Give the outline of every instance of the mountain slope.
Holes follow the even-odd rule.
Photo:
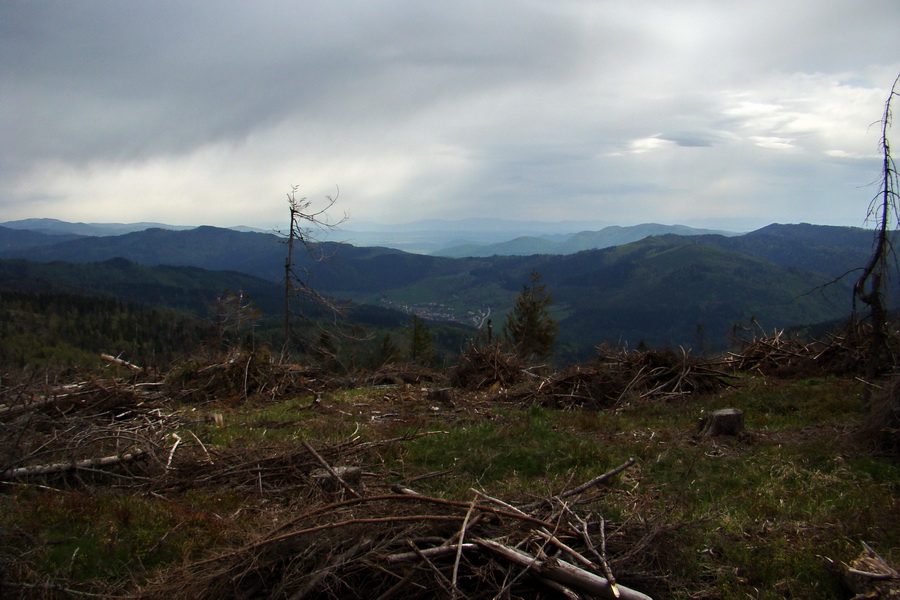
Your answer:
[[[448,248],[434,254],[438,256],[457,257],[488,257],[498,255],[571,254],[585,250],[605,248],[638,241],[647,237],[671,234],[684,236],[705,235],[724,235],[724,232],[702,229],[697,229],[680,225],[663,225],[651,223],[632,226],[609,226],[597,231],[583,231],[560,238],[556,236],[522,236],[509,241],[485,245],[469,244]]]
[[[243,273],[232,271],[212,271],[195,267],[177,266],[146,266],[137,264],[122,258],[116,258],[97,263],[35,262],[20,260],[0,260],[0,289],[15,292],[93,296],[100,295],[147,306],[171,308],[192,313],[201,317],[207,317],[219,296],[227,290],[234,292],[241,291],[248,300],[266,316],[280,319],[284,309],[284,289],[281,284]],[[379,307],[348,304],[345,312],[351,322],[389,327],[402,327],[408,323],[408,317],[400,312]],[[334,316],[324,308],[301,298],[298,313],[308,317]]]
[[[501,256],[457,259],[411,254],[384,248],[359,248],[346,244],[328,243],[316,245],[321,261],[301,253],[298,265],[308,273],[310,285],[325,294],[374,306],[393,307],[409,312],[447,314],[463,322],[479,322],[490,315],[499,331],[505,314],[533,269],[539,270],[557,302],[553,310],[561,323],[560,341],[570,354],[583,354],[603,342],[636,344],[642,340],[651,345],[694,345],[701,336],[709,348],[724,348],[732,325],[756,317],[767,329],[841,318],[851,309],[848,281],[817,290],[865,256],[871,242],[865,229],[773,225],[743,236],[729,237],[718,235],[682,236],[669,234],[600,250],[590,250],[568,255]],[[80,239],[8,253],[41,260],[106,261],[118,255],[145,265],[179,265],[252,273],[277,290],[284,273],[285,246],[275,235],[203,227],[187,231],[148,230],[115,237]],[[148,287],[144,293],[163,302],[163,296],[189,293],[189,282],[156,288]],[[248,292],[249,282],[240,284]]]
[[[131,223],[127,224],[119,223],[72,223],[50,218],[33,218],[0,223],[1,226],[11,229],[36,231],[50,235],[111,236],[121,235],[132,232],[145,230],[151,228],[158,228],[176,230],[192,229],[194,227],[165,225],[161,223],[149,222]]]
[[[229,270],[250,273],[274,281],[283,277],[285,248],[276,235],[247,232],[240,232],[214,227],[200,227],[181,231],[154,228],[117,236],[95,237],[84,237],[48,246],[0,253],[2,258],[22,258],[37,261],[99,262],[119,257],[147,266],[163,265],[193,266],[211,270]]]
[[[49,234],[38,231],[23,229],[16,229],[0,226],[0,253],[5,252],[15,252],[43,246],[48,246],[75,239],[80,237],[74,234]]]
[[[874,237],[873,231],[860,228],[803,224],[791,225],[773,224],[742,236],[721,240],[722,247],[734,251],[743,253],[786,266],[796,267],[823,274],[834,278],[864,266],[871,254]]]
[[[78,295],[102,295],[150,306],[157,306],[189,311],[204,317],[219,295],[227,288],[234,291],[242,290],[264,311],[276,314],[283,309],[283,288],[277,284],[243,273],[205,270],[195,267],[158,266],[152,267],[136,264],[121,257],[95,263],[81,263],[53,262],[39,263],[20,260],[0,260],[0,289],[36,293],[62,293]]]
[[[816,291],[826,280],[820,275],[778,265],[727,250],[688,244],[668,244],[656,237],[645,241],[604,251],[595,251],[578,255],[581,264],[549,270],[547,281],[558,300],[569,305],[569,313],[560,324],[566,340],[583,346],[599,338],[604,342],[625,343],[633,347],[642,340],[650,346],[668,345],[710,349],[724,349],[734,324],[749,322],[754,316],[766,329],[840,318],[850,312],[849,284],[840,284]]]
[[[561,325],[559,341],[580,359],[599,343],[625,343],[632,347],[642,340],[651,346],[680,345],[718,349],[727,347],[732,326],[755,317],[767,329],[841,318],[849,312],[851,295],[848,281],[821,288],[829,280],[824,275],[780,265],[710,245],[686,243],[679,236],[649,238],[627,245],[564,256],[545,255],[525,257],[507,256],[463,261],[454,272],[435,273],[408,284],[373,291],[346,289],[361,301],[394,303],[413,302],[423,305],[454,305],[482,315],[490,310],[497,329],[502,325],[504,316],[534,268],[539,271],[556,301],[553,310]]]

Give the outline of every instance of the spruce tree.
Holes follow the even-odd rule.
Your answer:
[[[517,298],[514,308],[507,316],[503,332],[504,337],[521,357],[548,356],[552,351],[558,330],[558,324],[551,315],[548,308],[553,301],[552,297],[546,290],[546,286],[540,283],[541,276],[536,270],[532,272],[530,285],[523,285],[523,289]]]
[[[395,361],[400,357],[401,351],[397,346],[389,333],[385,333],[375,352],[371,362],[371,366],[376,369]]]
[[[435,354],[432,334],[421,318],[417,315],[413,315],[410,329],[408,333],[409,337],[409,354],[410,362],[417,364],[428,366],[433,365],[435,358]]]

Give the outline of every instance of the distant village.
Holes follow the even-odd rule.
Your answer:
[[[410,315],[415,315],[426,320],[452,322],[475,327],[481,327],[491,313],[491,308],[474,310],[454,308],[437,302],[415,303],[415,304],[400,302],[382,298],[378,304],[382,307],[397,310]]]

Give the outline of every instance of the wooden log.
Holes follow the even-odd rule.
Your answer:
[[[744,414],[742,410],[738,409],[729,408],[715,411],[706,415],[701,418],[698,436],[703,437],[726,435],[735,436],[744,431]]]
[[[40,475],[53,474],[72,470],[104,467],[130,461],[144,456],[146,452],[139,449],[132,452],[120,455],[101,457],[84,460],[16,468],[0,473],[0,478],[13,479]]]
[[[100,356],[103,359],[107,361],[127,368],[131,370],[136,373],[143,373],[144,369],[140,367],[122,359],[115,357],[105,353],[101,353]]]
[[[428,558],[435,558],[450,555],[455,555],[461,550],[477,550],[478,546],[474,543],[466,543],[464,544],[456,544],[423,549],[416,552],[407,552],[388,555],[386,559],[388,563],[405,562],[420,560],[422,555]]]
[[[860,556],[848,565],[842,565],[842,569],[845,583],[858,597],[873,598],[895,598],[900,597],[900,573],[867,544],[863,542],[863,550]]]
[[[454,397],[454,393],[452,388],[440,388],[438,389],[432,389],[426,390],[426,397],[429,401],[438,402],[449,405],[453,405]]]
[[[579,568],[560,559],[540,560],[522,551],[505,546],[495,541],[486,539],[473,540],[483,548],[523,568],[534,571],[534,575],[554,581],[570,589],[609,600],[652,600],[649,596],[637,591],[621,585],[617,586],[618,596],[607,579]]]

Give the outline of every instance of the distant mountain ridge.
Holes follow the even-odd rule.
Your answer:
[[[28,219],[0,223],[0,227],[19,230],[27,230],[52,235],[105,236],[116,236],[138,231],[154,228],[177,230],[193,229],[193,226],[177,226],[151,222],[145,222],[125,224],[119,223],[73,223],[50,218],[32,218]]]
[[[589,249],[598,249],[636,241],[648,236],[669,234],[688,235],[716,234],[729,236],[738,234],[732,232],[650,223],[632,226],[604,226],[599,230],[585,230],[593,223],[572,221],[548,223],[494,219],[467,219],[459,221],[428,220],[399,225],[361,224],[371,230],[354,230],[341,227],[317,232],[322,240],[361,246],[382,246],[415,253],[449,257],[545,254],[568,254]],[[155,229],[182,231],[198,228],[193,226],[175,226],[152,222],[130,223],[71,223],[55,219],[35,218],[0,223],[0,229],[25,230],[50,236],[47,240],[34,239],[30,246],[45,245],[59,241],[55,236],[109,237]],[[0,249],[14,249],[18,241],[10,235],[0,236]],[[274,233],[274,231],[242,226],[226,228],[234,231],[256,233]]]
[[[459,258],[468,256],[485,257],[497,255],[570,254],[586,250],[607,248],[637,241],[647,237],[671,234],[684,236],[705,235],[733,236],[739,234],[716,230],[698,229],[680,225],[664,225],[652,223],[633,226],[609,226],[597,231],[583,231],[565,236],[558,236],[554,239],[546,237],[524,236],[505,242],[483,245],[470,244],[448,248],[434,253],[434,255]]]
[[[311,285],[321,293],[375,307],[394,308],[432,318],[432,314],[472,324],[489,315],[499,324],[533,269],[540,271],[555,299],[554,312],[560,321],[561,352],[582,357],[597,343],[610,343],[689,346],[705,335],[709,349],[722,347],[732,326],[756,316],[765,327],[784,327],[841,318],[850,312],[850,279],[838,277],[863,264],[871,248],[872,232],[865,229],[804,225],[771,225],[738,237],[710,234],[684,236],[670,233],[602,249],[583,250],[574,254],[451,258],[408,253],[393,249],[328,242],[315,245],[320,257],[301,256],[302,267],[308,271]],[[153,229],[116,236],[74,238],[47,245],[28,246],[0,251],[0,258],[45,262],[101,263],[120,257],[145,266],[167,265],[246,273],[272,282],[267,289],[257,285],[256,292],[271,296],[283,277],[286,248],[281,238],[272,234],[239,232],[211,226],[182,231]],[[11,230],[0,228],[0,247],[5,238]],[[139,269],[130,269],[132,276],[142,279]]]

